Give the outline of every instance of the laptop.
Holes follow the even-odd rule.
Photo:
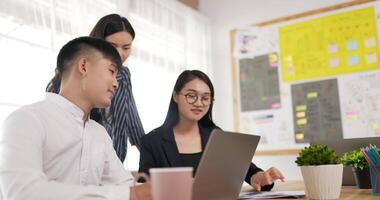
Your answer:
[[[380,137],[369,137],[367,138],[360,138],[344,139],[325,141],[319,141],[311,142],[311,144],[322,144],[326,145],[332,149],[336,152],[337,156],[341,157],[344,153],[351,151],[355,149],[359,149],[362,147],[368,146],[370,143],[379,147],[380,145]],[[354,186],[356,185],[353,173],[351,167],[344,167],[343,172],[342,185],[347,186]]]
[[[193,200],[229,200],[238,199],[239,194],[248,169],[251,162],[260,139],[260,136],[232,132],[228,132],[220,130],[214,130],[211,134],[207,145],[205,149],[196,173],[194,178],[193,189]]]

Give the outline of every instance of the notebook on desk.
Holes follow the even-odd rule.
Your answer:
[[[211,134],[207,145],[205,149],[196,173],[195,176],[193,186],[193,200],[229,200],[238,199],[239,194],[244,180],[250,164],[260,139],[261,136],[244,134],[241,133],[227,132],[220,130],[214,130]]]

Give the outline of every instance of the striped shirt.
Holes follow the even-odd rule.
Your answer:
[[[126,67],[122,67],[117,76],[119,86],[113,97],[112,102],[110,109],[105,110],[107,112],[106,116],[109,116],[107,121],[104,125],[107,131],[111,137],[113,141],[113,145],[116,152],[121,161],[123,162],[126,156],[128,139],[132,145],[140,146],[140,138],[145,134],[137,109],[132,92],[132,87],[130,77],[131,77],[129,69]],[[109,113],[111,109],[112,113]]]

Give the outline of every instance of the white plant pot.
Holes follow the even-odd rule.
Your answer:
[[[342,164],[330,165],[308,166],[300,166],[306,189],[306,193],[309,199],[338,199],[340,195],[342,184],[343,166]]]

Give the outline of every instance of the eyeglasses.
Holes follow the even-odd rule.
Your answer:
[[[203,106],[209,106],[214,99],[212,99],[210,95],[198,96],[197,94],[193,93],[189,93],[185,94],[179,93],[181,95],[185,96],[185,98],[188,104],[195,104],[200,97],[200,100]]]

